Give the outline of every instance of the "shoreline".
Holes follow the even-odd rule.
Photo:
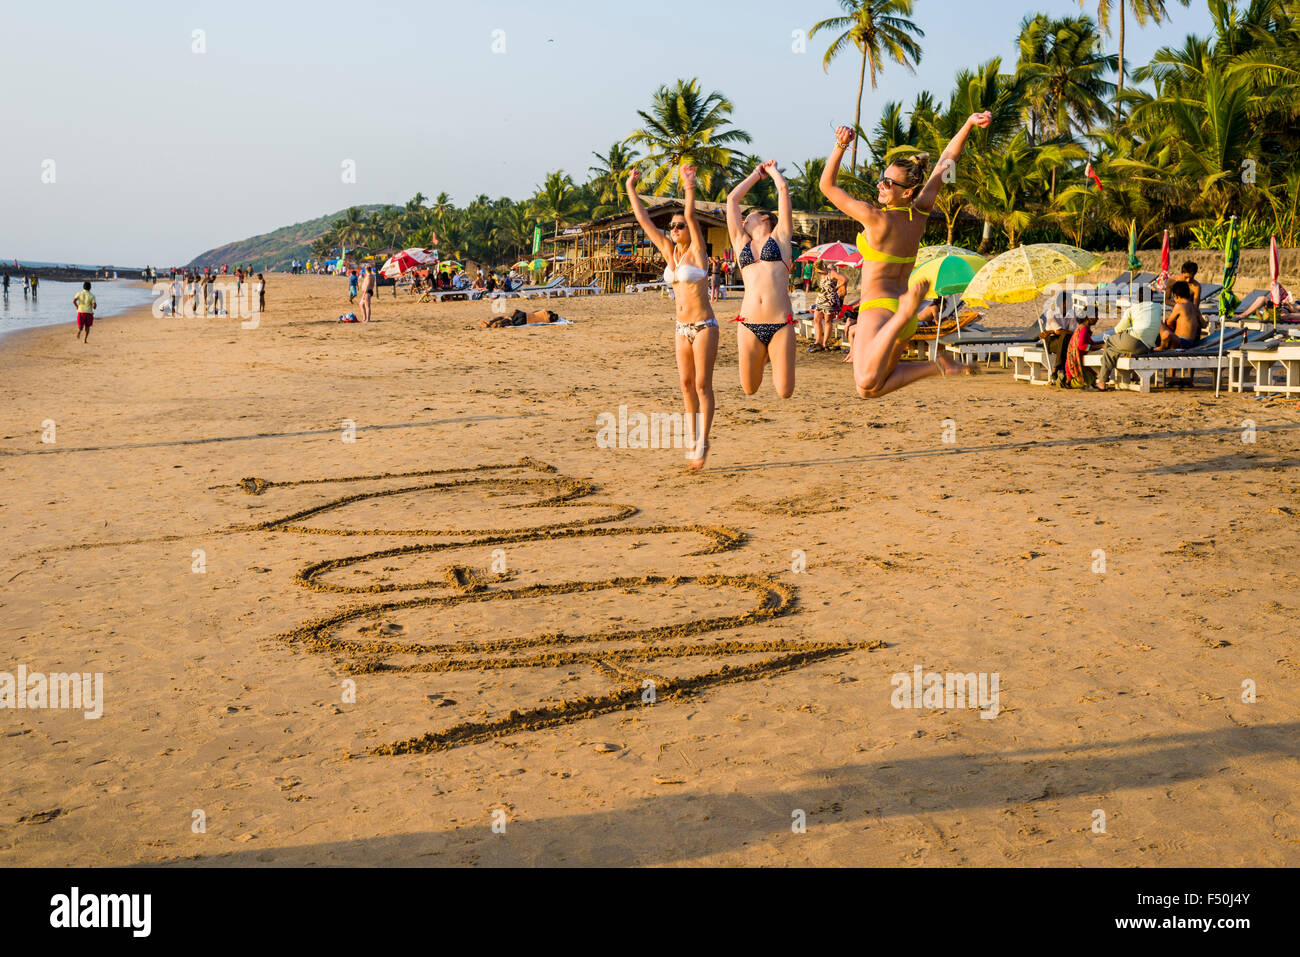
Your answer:
[[[70,318],[6,331],[0,331],[0,349],[6,348],[7,344],[24,335],[49,331],[66,325],[76,327],[76,313],[71,311]],[[93,328],[103,322],[132,317],[152,317],[152,303],[127,306],[124,310],[106,315],[95,314]],[[148,284],[141,280],[99,280],[99,282],[131,282],[147,288]],[[92,293],[95,280],[92,280]]]

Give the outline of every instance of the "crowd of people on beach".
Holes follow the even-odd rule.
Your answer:
[[[224,316],[229,314],[231,294],[237,299],[242,295],[245,283],[250,284],[249,295],[257,300],[255,308],[251,298],[248,306],[259,312],[265,311],[265,293],[266,285],[263,272],[254,274],[243,266],[236,266],[233,275],[234,282],[220,281],[220,277],[232,276],[224,265],[219,272],[212,267],[206,267],[201,271],[172,269],[170,282],[155,282],[155,292],[167,297],[164,301],[164,313],[176,317],[189,316],[193,317]]]

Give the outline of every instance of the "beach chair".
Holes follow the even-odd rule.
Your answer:
[[[1032,345],[1037,341],[1044,321],[1041,317],[1021,332],[1009,334],[999,334],[977,333],[973,335],[962,335],[960,339],[955,339],[946,343],[945,348],[963,363],[982,361],[991,362],[994,356],[1000,357],[1000,365],[1007,367],[1007,350],[1014,345]]]
[[[524,287],[507,292],[499,291],[493,293],[491,298],[526,298],[539,297],[548,298],[553,295],[564,295],[563,288],[565,280],[562,276],[556,276],[549,283],[539,286]]]
[[[657,281],[633,284],[630,288],[630,292],[639,293],[654,289],[662,289],[666,288],[666,284],[661,280]]]
[[[1263,342],[1267,335],[1263,333],[1243,333],[1234,329],[1211,334],[1192,349],[1149,352],[1140,356],[1121,356],[1117,363],[1116,386],[1146,394],[1151,391],[1153,384],[1164,384],[1170,372],[1188,372],[1189,377],[1202,370],[1215,371],[1219,366],[1220,337],[1222,337],[1224,354],[1248,342]],[[1100,351],[1092,351],[1085,358],[1085,366],[1099,368],[1101,360]],[[1122,377],[1119,372],[1129,373],[1129,378]]]
[[[599,284],[594,279],[590,284],[582,286],[562,286],[563,293],[566,297],[570,297],[576,294],[600,294],[602,290]]]

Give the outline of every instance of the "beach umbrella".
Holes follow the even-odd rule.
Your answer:
[[[1153,283],[1153,287],[1162,293],[1162,323],[1164,318],[1167,301],[1167,287],[1169,283],[1170,255],[1170,247],[1169,232],[1167,228],[1163,235],[1161,254],[1161,270],[1157,280]]]
[[[931,260],[951,255],[956,256],[974,256],[978,255],[975,251],[962,247],[946,244],[941,245],[925,246],[919,248],[915,263],[918,267],[925,264]]]
[[[389,278],[397,278],[419,265],[425,265],[435,261],[437,255],[426,249],[410,248],[395,253],[386,260],[379,270],[381,274]]]
[[[908,279],[909,286],[922,279],[928,280],[935,295],[939,297],[955,296],[964,292],[979,270],[986,264],[987,260],[975,254],[948,255],[938,258],[933,258],[914,268]],[[936,316],[935,347],[937,354],[942,324],[942,307]],[[958,324],[958,338],[960,338],[960,324]]]
[[[529,265],[530,270],[541,270],[545,269],[547,265],[547,260],[540,258],[535,258]]]
[[[1103,256],[1079,248],[1063,244],[1046,243],[1017,247],[990,260],[978,271],[965,290],[965,299],[973,305],[985,307],[995,302],[1011,303],[1028,301],[1037,297],[1046,287],[1092,271],[1105,261]]]
[[[1237,219],[1235,215],[1229,221],[1224,246],[1224,268],[1221,291],[1218,302],[1219,308],[1220,326],[1216,372],[1216,398],[1219,394],[1220,386],[1224,332],[1223,321],[1230,317],[1239,300],[1233,292],[1240,254],[1240,244],[1237,226]]]
[[[855,255],[859,255],[856,249],[842,242],[832,242],[813,247],[795,259],[796,262],[816,262],[825,261],[835,263],[841,263]]]
[[[1276,235],[1274,234],[1270,237],[1269,272],[1270,284],[1269,289],[1271,302],[1274,307],[1276,321],[1276,309],[1282,304],[1282,291],[1280,283],[1280,261]]]

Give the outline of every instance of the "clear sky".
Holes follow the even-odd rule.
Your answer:
[[[828,151],[834,123],[852,121],[859,60],[850,52],[824,74],[820,59],[830,39],[814,38],[803,55],[793,52],[792,33],[840,11],[834,0],[668,0],[630,4],[580,0],[406,3],[156,2],[74,2],[9,4],[0,18],[0,71],[6,102],[0,158],[0,258],[128,265],[185,263],[204,249],[352,206],[447,192],[461,206],[480,193],[525,199],[552,169],[563,168],[581,182],[598,151],[631,133],[657,85],[695,76],[734,102],[734,122],[755,137],[750,151],[777,158],[784,167]],[[915,76],[893,63],[864,98],[863,121],[869,130],[886,99],[908,102],[923,88],[945,99],[955,71],[999,55],[1014,65],[1017,26],[1026,13],[1075,14],[1076,0],[916,0],[915,19],[925,31],[922,62]],[[1162,26],[1128,30],[1126,58],[1140,64],[1160,45],[1180,45],[1185,34],[1210,32],[1203,0],[1186,10],[1170,0],[1171,18]],[[355,162],[355,183],[343,183],[343,163]]]

